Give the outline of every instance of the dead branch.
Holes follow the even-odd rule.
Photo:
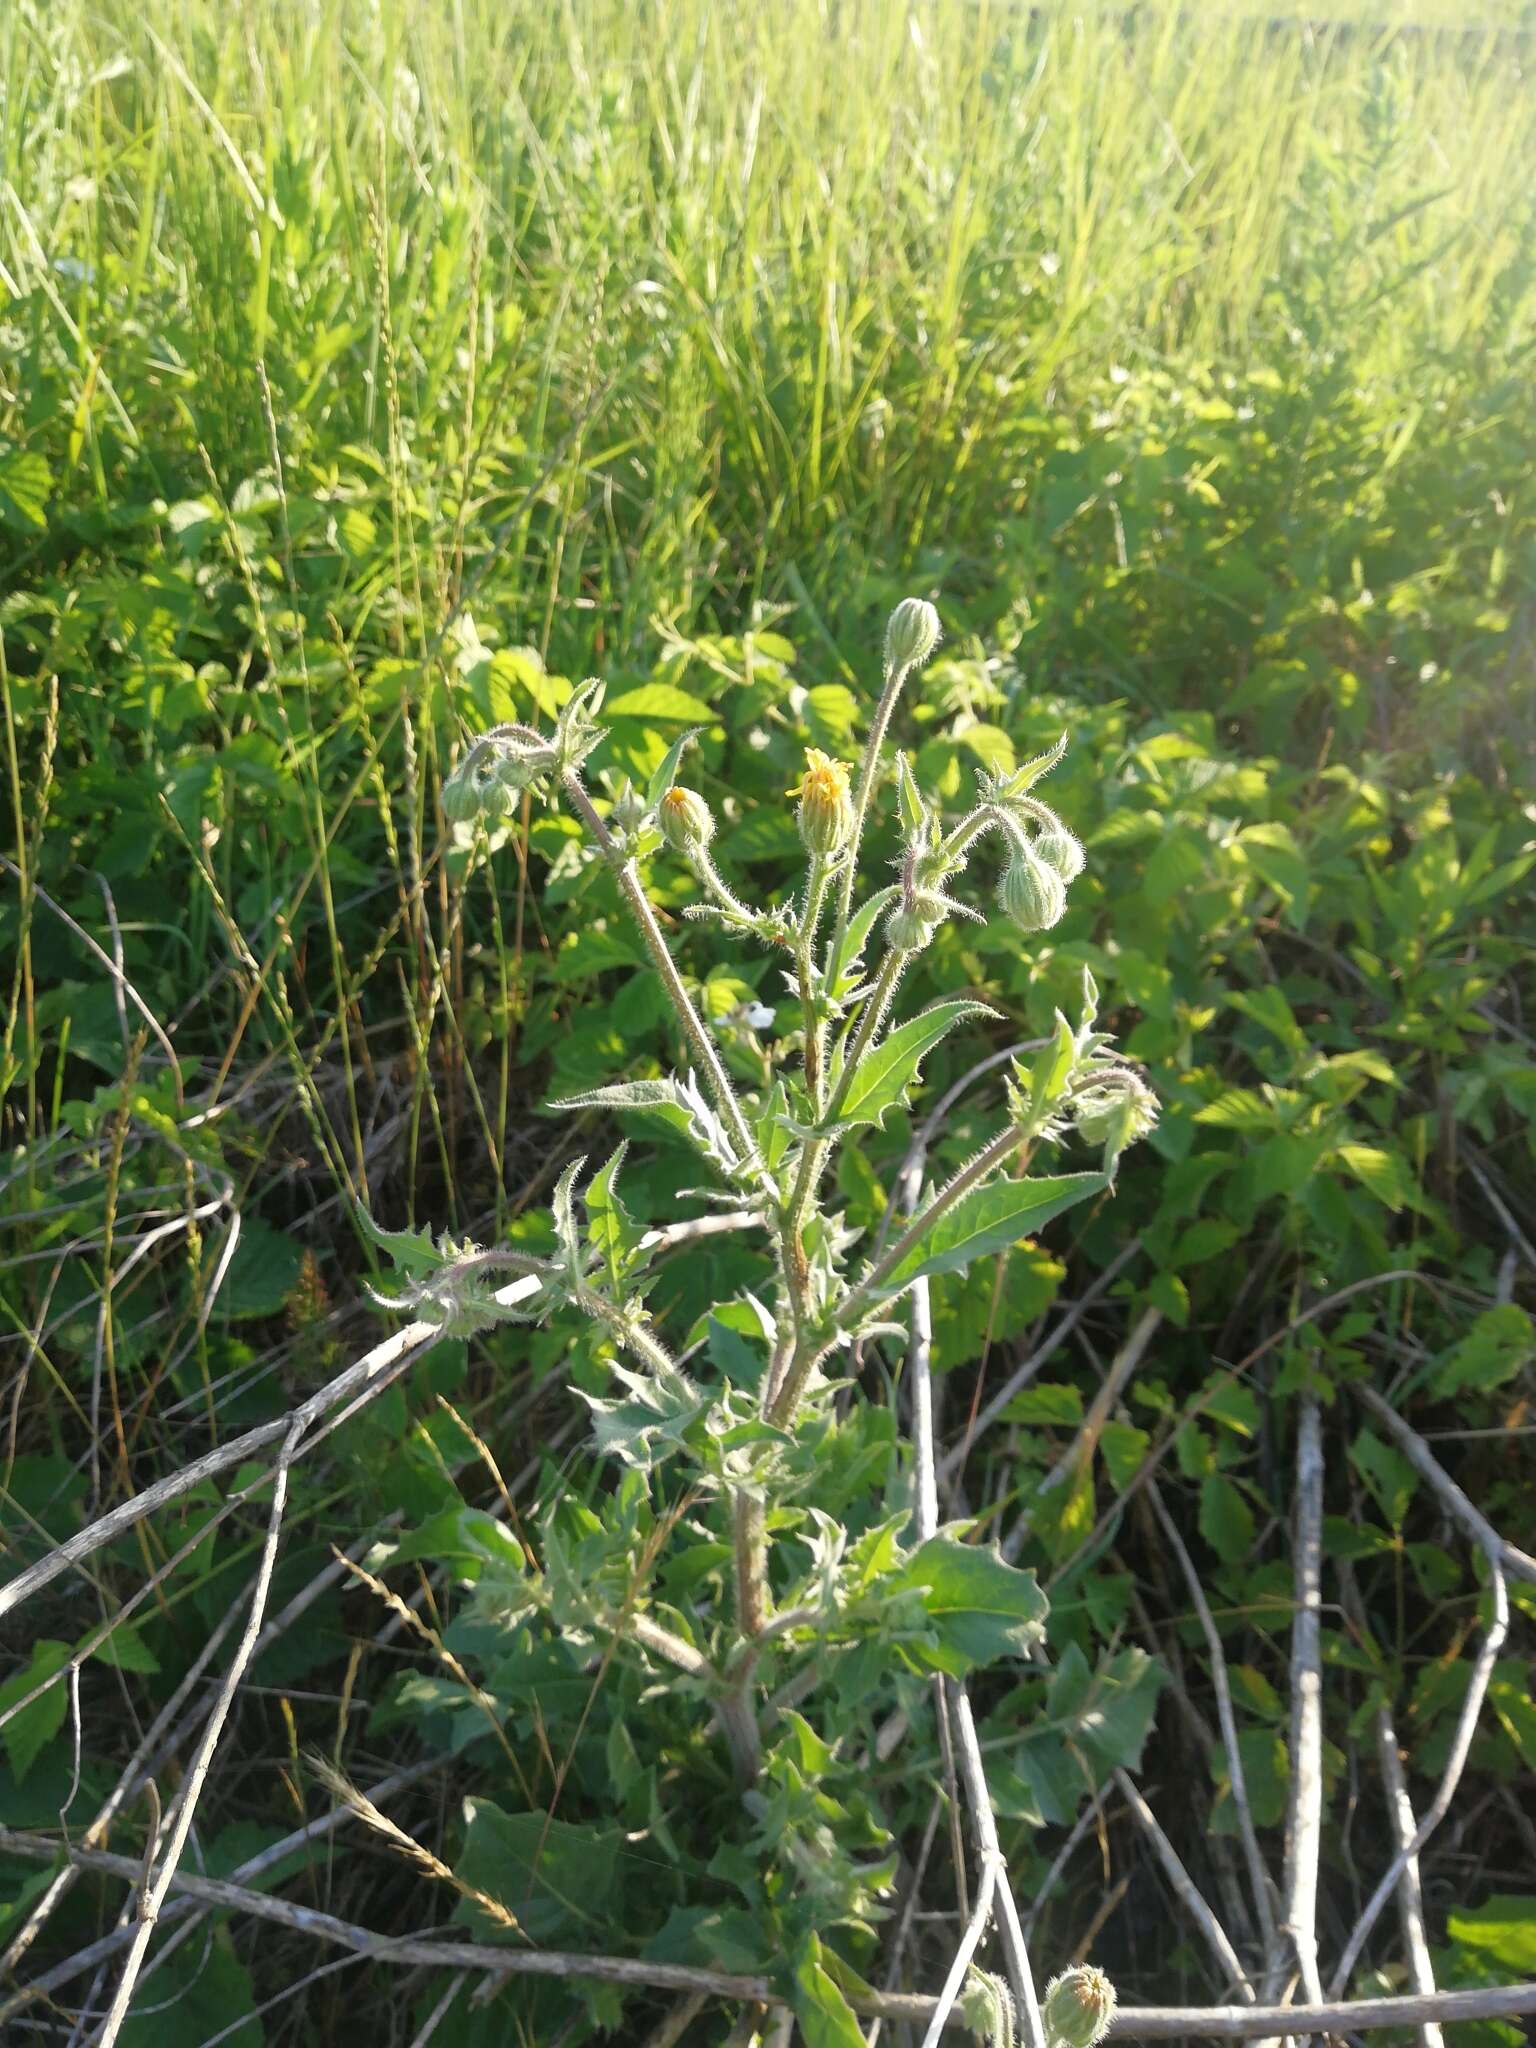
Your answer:
[[[1322,2003],[1316,1929],[1323,1804],[1321,1638],[1321,1566],[1324,1469],[1319,1404],[1313,1393],[1302,1396],[1298,1429],[1294,1555],[1295,1602],[1291,1637],[1291,1770],[1284,1881],[1285,1928],[1294,1946],[1304,1992],[1311,2003]],[[1279,1988],[1272,1976],[1271,1992]]]
[[[177,1870],[171,1885],[208,1909],[239,1912],[397,1967],[442,1967],[505,1975],[585,1977],[643,1988],[710,1995],[782,2008],[787,2001],[768,1979],[655,1961],[557,1951],[516,1949],[485,1943],[382,1934],[270,1894]],[[1248,2040],[1282,2031],[1353,2033],[1417,2025],[1428,2018],[1444,2023],[1536,2013],[1536,1982],[1420,1995],[1334,2002],[1310,2007],[1121,2007],[1109,2031],[1113,2039]],[[853,1997],[854,2008],[870,2016],[925,2024],[936,2001],[923,1994],[878,1993]],[[0,1828],[0,1849],[32,1861],[51,1862],[61,1846],[44,1838]],[[78,1852],[86,1867],[133,1882],[141,1869],[136,1859],[101,1851]]]
[[[1422,1478],[1438,1493],[1452,1515],[1483,1550],[1510,1574],[1536,1584],[1536,1560],[1501,1536],[1434,1456],[1425,1440],[1375,1388],[1364,1382],[1353,1382],[1350,1390],[1384,1427]]]

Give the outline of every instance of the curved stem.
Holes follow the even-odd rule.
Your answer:
[[[834,1315],[838,1327],[846,1327],[876,1289],[951,1206],[1027,1140],[1024,1133],[1012,1125],[1002,1132],[936,1194],[933,1200],[847,1294]]]
[[[855,825],[847,851],[847,864],[840,888],[834,950],[846,931],[856,877],[858,855],[881,747],[899,693],[909,671],[908,664],[888,669],[881,696],[877,703],[860,769],[859,779],[854,801]]]
[[[821,1113],[822,1073],[821,1007],[814,994],[814,943],[825,897],[830,870],[825,854],[813,852],[810,857],[806,888],[805,906],[796,940],[796,966],[803,1015],[805,1075],[814,1117],[819,1121]]]
[[[696,875],[707,891],[720,906],[745,923],[756,926],[760,921],[757,914],[739,899],[724,880],[707,848],[699,845],[691,855],[690,862]]]
[[[723,1118],[746,1164],[760,1176],[764,1171],[761,1156],[714,1043],[690,1000],[633,864],[620,852],[577,775],[569,771],[562,780],[565,792],[607,862],[629,907]]]

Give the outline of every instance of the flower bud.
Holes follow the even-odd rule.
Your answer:
[[[548,769],[553,762],[553,750],[545,745],[535,748],[513,743],[503,742],[498,745],[495,761],[491,773],[495,783],[510,797],[522,796]]]
[[[917,911],[899,905],[887,918],[884,930],[889,945],[897,952],[915,952],[923,950],[930,943],[936,926]]]
[[[706,801],[694,791],[675,785],[661,799],[656,812],[658,827],[666,843],[676,852],[686,855],[708,845],[716,830],[715,820]]]
[[[1052,928],[1063,916],[1066,905],[1066,886],[1060,874],[1040,859],[1029,844],[1017,844],[1001,882],[998,899],[1004,914],[1025,933]]]
[[[442,804],[444,816],[449,824],[472,824],[481,816],[482,800],[478,777],[461,769],[452,775],[444,784],[442,790]]]
[[[514,792],[498,774],[487,779],[480,785],[479,806],[481,815],[488,824],[494,823],[506,817],[514,808]]]
[[[1103,1146],[1112,1159],[1155,1127],[1160,1112],[1157,1096],[1136,1071],[1128,1066],[1114,1066],[1097,1074],[1076,1092],[1073,1102],[1073,1123],[1084,1143]]]
[[[855,820],[847,767],[814,747],[806,752],[806,768],[798,787],[789,793],[799,798],[797,821],[801,839],[809,851],[825,855],[838,851],[852,836]]]
[[[1047,2048],[1094,2048],[1105,2036],[1116,2011],[1117,2000],[1113,1985],[1103,1971],[1091,1966],[1076,1966],[1052,1979],[1041,2007]]]
[[[885,662],[888,670],[907,669],[925,662],[939,644],[942,628],[935,606],[924,600],[908,598],[898,604],[889,618],[885,639]]]
[[[1059,874],[1064,884],[1069,885],[1083,870],[1086,857],[1082,845],[1074,835],[1059,823],[1042,830],[1034,840],[1034,849],[1039,858]]]

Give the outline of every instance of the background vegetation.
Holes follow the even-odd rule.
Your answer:
[[[447,851],[438,794],[469,727],[548,716],[587,672],[609,681],[611,787],[701,724],[700,785],[722,815],[721,862],[768,891],[791,871],[790,787],[805,743],[853,755],[895,597],[934,595],[949,632],[897,734],[942,793],[1071,732],[1051,799],[1089,844],[1089,868],[1048,943],[946,925],[921,976],[975,985],[1005,1018],[934,1055],[934,1087],[1046,1025],[1092,967],[1110,1025],[1147,1065],[1166,1112],[1109,1206],[935,1292],[944,1431],[953,1446],[1066,1305],[1093,1296],[1069,1340],[951,1467],[951,1507],[1005,1534],[1068,1443],[1076,1445],[1023,1553],[1052,1585],[1052,1695],[984,1700],[1006,1846],[1027,1899],[1103,1790],[1038,1920],[1052,1962],[1090,1946],[1130,1998],[1221,1996],[1110,1774],[1131,1763],[1201,1887],[1243,1913],[1208,1645],[1153,1507],[1152,1479],[1195,1559],[1228,1661],[1254,1818],[1276,1858],[1285,1808],[1295,1395],[1325,1400],[1328,1823],[1321,1932],[1338,1946],[1380,1870],[1388,1830],[1371,1717],[1391,1705],[1417,1805],[1433,1796],[1488,1613],[1486,1573],[1351,1387],[1385,1391],[1492,1520],[1517,1539],[1532,1496],[1532,962],[1536,133],[1528,18],[1512,7],[1446,26],[1201,9],[571,0],[557,7],[148,0],[134,18],[67,0],[13,0],[0,16],[0,695],[13,824],[6,876],[0,1521],[8,1570],[204,1447],[287,1409],[381,1333],[357,1209],[494,1240],[524,1229],[583,1135],[537,1105],[674,1059],[650,974],[557,816],[512,820],[487,864]],[[548,1941],[684,1954],[661,1837],[704,1860],[652,1759],[625,1748],[633,1682],[508,1670],[491,1686],[511,1748],[466,1723],[442,1658],[331,1559],[393,1528],[389,1580],[440,1637],[457,1612],[437,1517],[515,1496],[514,1517],[607,1492],[570,1390],[605,1378],[591,1338],[567,1325],[443,1346],[298,1467],[273,1608],[298,1607],[261,1655],[198,1822],[198,1868],[227,1873],[331,1804],[315,1751],[363,1782],[440,1759],[390,1810],[458,1866],[465,1792],[559,1819],[568,1882],[539,1895]],[[251,1576],[264,1515],[199,1488],[3,1626],[0,1711],[27,1698],[175,1551],[185,1555],[81,1670],[78,1745],[63,1682],[8,1719],[0,1823],[83,1829]],[[1428,1920],[1443,1983],[1536,1972],[1529,1586],[1521,1587],[1454,1814],[1425,1856]],[[444,1997],[442,1973],[322,1975],[302,1942],[216,1917],[150,1976],[126,2040],[324,2042],[361,2023],[404,2044]],[[259,1880],[390,1932],[449,1918],[454,1898],[353,1826]],[[642,2039],[655,2001],[521,1986],[451,2021],[455,2040]],[[754,1004],[787,1007],[775,971],[695,934],[686,959],[734,1060],[751,1072]],[[22,1984],[114,1924],[121,1883],[77,1884],[17,1973]],[[684,1321],[758,1278],[730,1241],[667,1266],[663,1299]],[[1165,1322],[1107,1427],[1075,1437],[1108,1359],[1148,1304]],[[910,1131],[895,1117],[840,1189],[851,1225],[868,1229]],[[669,1220],[691,1169],[663,1147],[630,1169],[642,1221]],[[881,1788],[903,1849],[915,1853],[934,1761],[925,1753]],[[849,1506],[894,1468],[894,1397],[873,1371],[868,1473],[849,1473]],[[0,1944],[27,1920],[47,1875],[0,1859]],[[983,1079],[935,1138],[946,1165],[996,1116]],[[89,1974],[12,2023],[67,2030]],[[1389,1914],[1355,1982],[1402,1981]],[[916,1982],[942,1971],[951,1922],[915,1935]],[[142,1850],[147,1813],[136,1791],[111,1846]],[[706,1952],[751,1969],[737,1915]],[[602,1848],[620,1815],[641,1874]],[[659,868],[661,908],[687,900],[682,871]]]

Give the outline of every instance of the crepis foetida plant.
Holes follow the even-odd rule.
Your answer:
[[[903,977],[948,920],[982,918],[957,892],[971,855],[989,837],[1002,853],[995,912],[1029,935],[1058,923],[1086,856],[1072,830],[1035,792],[1066,752],[1067,738],[1007,773],[984,773],[964,814],[947,817],[885,738],[903,687],[939,645],[935,606],[909,598],[891,616],[883,650],[883,686],[857,763],[810,749],[791,801],[804,854],[803,881],[790,898],[764,902],[718,865],[716,819],[705,797],[681,778],[693,734],[673,743],[643,789],[596,797],[583,769],[604,738],[599,680],[575,689],[549,732],[505,723],[472,740],[442,794],[459,843],[484,846],[483,832],[525,799],[567,806],[583,827],[590,858],[605,863],[675,1016],[680,1069],[661,1078],[622,1078],[550,1107],[670,1126],[697,1154],[699,1229],[757,1231],[771,1253],[771,1286],[717,1308],[710,1341],[661,1329],[647,1307],[656,1267],[680,1231],[643,1229],[621,1200],[622,1142],[595,1172],[571,1163],[554,1190],[547,1251],[435,1244],[420,1234],[379,1234],[407,1275],[393,1303],[456,1332],[573,1313],[598,1326],[611,1361],[608,1389],[588,1395],[598,1450],[624,1465],[617,1492],[669,1488],[730,1562],[685,1605],[655,1601],[610,1569],[619,1539],[581,1544],[547,1530],[538,1567],[476,1594],[510,1626],[540,1612],[566,1639],[635,1658],[712,1717],[762,1851],[780,1867],[778,1899],[808,1898],[812,1924],[874,1918],[891,1875],[890,1838],[865,1800],[864,1853],[833,1845],[806,1782],[854,1770],[799,1712],[839,1654],[856,1659],[867,1692],[886,1670],[950,1676],[1040,1650],[1046,1602],[1033,1577],[955,1526],[913,1538],[911,1466],[851,1531],[819,1489],[848,1408],[855,1347],[874,1339],[893,1357],[908,1341],[903,1299],[919,1283],[997,1253],[1111,1186],[1121,1153],[1156,1123],[1156,1101],[1138,1072],[1096,1027],[1096,987],[1085,974],[1079,1012],[1009,1072],[1002,1126],[962,1167],[891,1207],[870,1241],[849,1228],[828,1199],[838,1155],[911,1101],[926,1054],[987,1006],[961,990],[901,1019]],[[734,1075],[678,964],[646,885],[651,862],[681,861],[698,889],[685,913],[770,954],[787,987],[796,1027],[777,1041],[755,1088]],[[872,884],[859,871],[864,828],[877,804],[900,826],[895,876]],[[1032,1172],[1041,1153],[1073,1149],[1081,1156]],[[1081,2013],[1062,2040],[1088,2039]]]

